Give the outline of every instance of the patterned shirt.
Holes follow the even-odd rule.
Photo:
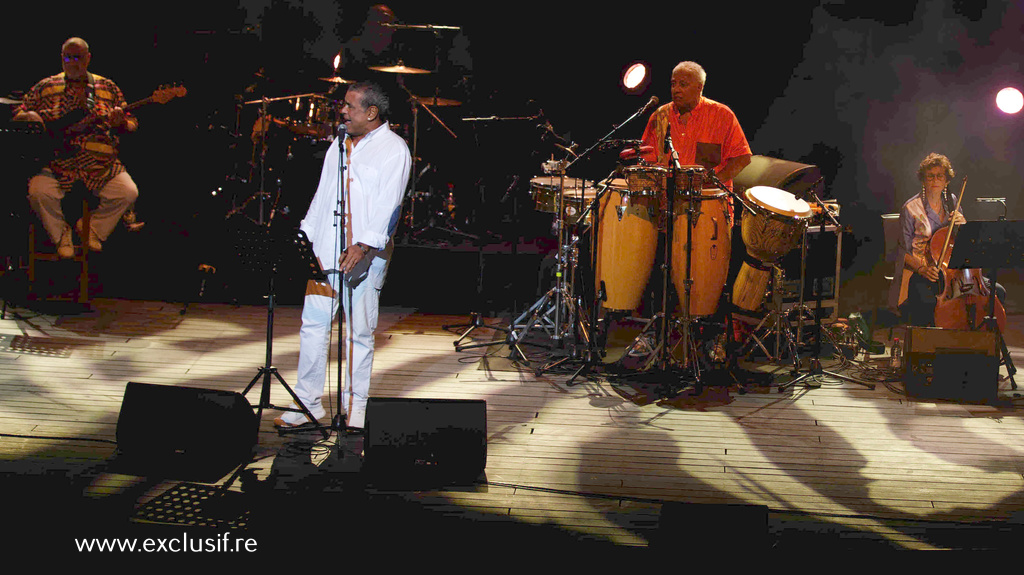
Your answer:
[[[89,74],[89,81],[79,82],[67,79],[62,73],[44,79],[35,84],[25,96],[22,104],[15,109],[14,113],[36,111],[46,123],[57,120],[78,109],[83,109],[101,115],[107,114],[115,107],[125,108],[127,105],[120,90],[113,81],[95,74]],[[126,170],[117,157],[118,137],[114,130],[109,130],[97,121],[71,137],[67,143],[74,152],[56,157],[48,165],[65,194],[75,182],[81,180],[90,191],[95,191]],[[128,122],[133,130],[137,126],[137,119],[129,115]]]

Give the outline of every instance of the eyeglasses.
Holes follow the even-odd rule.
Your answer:
[[[73,55],[65,54],[61,56],[65,63],[78,62],[86,58],[87,54],[79,55]]]
[[[938,174],[925,174],[924,179],[928,181],[939,180],[945,180],[946,176],[943,172]]]

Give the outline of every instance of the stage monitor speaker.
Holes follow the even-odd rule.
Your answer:
[[[747,189],[756,186],[766,186],[784,190],[798,196],[807,192],[821,177],[820,169],[816,166],[810,165],[759,155],[753,155],[750,162],[733,180],[736,193],[741,194]]]
[[[481,400],[370,398],[367,405],[365,436],[365,470],[377,483],[432,484],[471,483],[483,474],[486,463],[486,402]]]
[[[912,327],[907,330],[904,354],[906,364],[904,382],[908,395],[922,398],[954,400],[972,402],[983,402],[995,400],[997,396],[999,359],[996,335],[988,332],[919,327]]]
[[[735,552],[738,544],[752,551],[764,551],[769,549],[768,507],[763,505],[743,504],[707,504],[672,502],[663,505],[660,513],[658,531],[652,535],[651,548],[662,553],[678,553],[681,545],[702,552]]]
[[[116,429],[118,452],[111,469],[128,474],[204,482],[216,481],[249,458],[257,441],[258,428],[255,414],[248,400],[237,392],[129,382],[126,387]]]

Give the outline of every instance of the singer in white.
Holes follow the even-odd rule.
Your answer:
[[[328,275],[328,282],[309,282],[303,306],[296,394],[317,420],[327,415],[321,401],[324,392],[332,318],[336,315],[339,296],[345,313],[344,332],[345,378],[342,399],[348,428],[363,428],[374,352],[374,331],[377,325],[379,297],[393,249],[393,236],[401,211],[401,203],[410,176],[411,156],[406,142],[391,130],[388,122],[389,100],[381,88],[374,83],[357,83],[348,88],[342,110],[344,134],[339,136],[328,149],[317,190],[307,213],[300,226],[312,243],[314,251]],[[311,423],[304,413],[288,411],[273,421],[279,427],[294,427]],[[361,276],[361,281],[349,277],[353,272]]]

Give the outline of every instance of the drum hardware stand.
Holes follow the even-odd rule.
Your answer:
[[[451,135],[453,139],[457,139],[457,135],[423,102],[412,93],[404,84],[403,74],[398,74],[397,83],[400,88],[408,94],[413,116],[413,121],[411,179],[409,191],[409,197],[415,202],[414,194],[417,188],[419,175],[417,167],[418,155],[418,126],[419,108],[421,107],[442,127]],[[427,223],[411,233],[410,237],[416,238],[429,230],[437,229],[465,239],[476,241],[479,237],[460,230],[450,222],[450,211],[440,227],[436,225],[437,214],[428,215]],[[410,211],[410,229],[413,225],[414,212]],[[411,205],[410,210],[415,206]]]
[[[872,383],[864,382],[843,374],[825,370],[821,367],[820,355],[822,335],[821,318],[822,286],[822,277],[815,277],[815,299],[816,303],[814,316],[817,332],[813,355],[810,359],[807,373],[799,375],[800,368],[799,357],[796,358],[792,374],[795,378],[778,386],[780,393],[788,388],[820,375],[825,375],[845,381],[861,385],[872,391],[876,386]],[[822,212],[827,216],[838,229],[840,225],[838,221],[830,211],[823,208]],[[823,204],[812,188],[809,192],[810,197],[821,206]],[[802,385],[809,388],[816,388],[821,386],[814,379]],[[820,225],[822,234],[825,229],[825,219],[823,218]]]
[[[785,337],[787,348],[794,362],[795,370],[799,364],[799,357],[795,340],[790,330],[788,315],[782,311],[782,288],[785,276],[784,270],[777,265],[772,265],[772,303],[769,311],[756,326],[746,341],[738,350],[738,355],[743,356],[750,352],[746,351],[753,341],[766,355],[770,362],[776,363],[782,359],[780,338]],[[773,355],[764,344],[772,334],[776,339]],[[767,331],[758,338],[758,333],[768,323]]]
[[[259,209],[255,223],[261,226],[270,226],[275,212],[276,204],[270,208],[267,216],[266,202],[270,195],[266,189],[266,173],[267,135],[270,130],[270,119],[268,109],[268,104],[276,101],[300,99],[304,97],[320,96],[319,94],[309,93],[305,94],[262,99],[245,102],[244,105],[255,104],[261,104],[260,114],[261,130],[259,150],[259,158],[260,182],[259,189],[239,206],[235,207],[226,214],[225,219],[243,211],[254,198],[259,198]]]
[[[595,332],[600,303],[604,298],[603,284],[595,287],[595,292],[589,314],[584,313],[583,297],[577,296],[575,300],[578,335],[584,340],[585,348],[582,354],[583,363],[564,384],[573,386],[580,375],[591,370],[599,361],[600,353],[597,348]],[[575,224],[577,228],[590,217],[591,223],[589,232],[591,237],[591,270],[596,270],[596,244],[600,223],[600,201],[607,193],[613,178],[621,169],[617,167],[597,186],[594,198],[579,215]],[[537,370],[537,375],[570,359],[579,359],[577,350],[574,346],[572,354],[549,364]],[[575,278],[576,266],[574,265],[573,278]],[[588,322],[588,316],[592,321]]]

